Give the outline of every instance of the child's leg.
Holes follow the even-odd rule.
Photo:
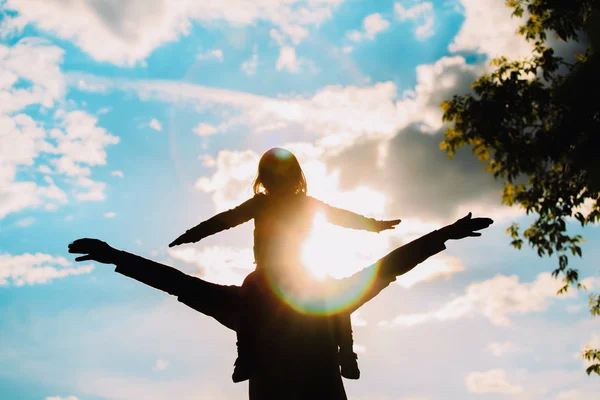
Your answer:
[[[359,379],[360,373],[357,362],[357,355],[353,351],[353,337],[350,314],[348,313],[337,316],[339,355],[341,371],[342,376],[348,379]]]

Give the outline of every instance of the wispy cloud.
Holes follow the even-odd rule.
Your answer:
[[[48,398],[47,396],[45,400],[77,400],[79,399],[75,396],[69,396],[65,397],[57,396],[49,396]]]
[[[222,49],[213,49],[197,54],[196,58],[199,60],[207,60],[214,59],[218,61],[219,62],[223,62],[224,58],[224,55]]]
[[[394,9],[397,19],[402,22],[405,21],[413,21],[417,23],[415,30],[415,34],[418,39],[424,39],[434,35],[434,19],[433,4],[427,1],[420,3],[410,6],[406,6],[399,2],[394,4]],[[405,5],[408,2],[404,2]]]
[[[210,136],[215,134],[218,133],[218,129],[215,127],[209,124],[203,123],[199,123],[193,128],[193,132],[199,136]]]
[[[167,369],[168,365],[169,367],[169,362],[165,360],[161,359],[157,359],[155,363],[155,369],[161,371]]]
[[[302,0],[291,2],[282,2],[278,0],[268,0],[259,2],[245,1],[236,6],[225,1],[207,2],[188,0],[174,2],[165,2],[161,0],[132,0],[124,4],[108,4],[104,7],[98,7],[93,0],[85,0],[72,5],[59,0],[7,0],[4,5],[7,10],[18,11],[18,16],[5,18],[1,27],[5,32],[19,30],[28,24],[34,24],[37,28],[55,35],[63,39],[70,40],[98,61],[106,61],[123,66],[134,65],[149,56],[153,50],[166,43],[175,41],[191,32],[192,22],[203,23],[222,21],[239,26],[249,26],[260,20],[274,25],[285,36],[297,44],[307,36],[311,27],[316,26],[331,17],[334,10],[344,0]],[[238,11],[232,13],[232,7]]]
[[[47,111],[53,109],[58,103],[63,101],[66,91],[65,78],[59,68],[65,51],[40,39],[31,38],[20,40],[10,48],[0,44],[3,74],[10,79],[3,82],[4,101],[0,107],[0,120],[5,146],[0,146],[0,219],[11,213],[32,207],[41,207],[52,212],[60,206],[68,203],[68,197],[64,189],[58,186],[49,174],[65,175],[69,178],[90,178],[92,167],[106,164],[105,147],[118,143],[119,139],[97,125],[97,118],[83,111],[75,109],[68,111],[58,108],[51,119],[43,123],[26,113],[26,107],[35,106]],[[39,181],[29,180],[25,177],[17,177],[17,169],[46,175],[43,180],[47,185],[40,185]],[[80,179],[69,179],[64,181],[79,189]],[[38,166],[34,165],[43,155],[46,163]]]
[[[520,385],[513,384],[509,383],[505,371],[500,369],[495,369],[483,372],[472,372],[467,375],[465,382],[468,391],[474,393],[481,393],[479,394],[490,393],[515,394],[524,392],[524,388]]]
[[[248,248],[236,248],[217,246],[205,247],[200,250],[190,247],[177,247],[169,249],[169,255],[175,259],[186,263],[195,265],[198,269],[200,275],[208,281],[220,284],[241,284],[248,273],[254,269],[254,260],[252,250]]]
[[[252,54],[250,58],[242,63],[240,69],[249,76],[252,76],[256,74],[256,72],[258,65],[258,50],[257,45],[254,45],[253,48]]]
[[[485,350],[495,356],[500,357],[510,352],[520,351],[520,347],[514,343],[510,341],[505,341],[503,342],[492,342],[487,345]]]
[[[347,32],[347,37],[351,40],[355,42],[360,42],[366,39],[370,40],[374,40],[376,35],[386,30],[390,26],[390,22],[385,19],[378,13],[374,13],[364,18],[362,30],[355,30]]]
[[[301,70],[299,61],[296,56],[296,52],[294,48],[287,46],[281,47],[279,56],[276,63],[276,68],[278,71],[285,70],[291,73],[297,73]]]
[[[154,118],[149,122],[148,126],[152,129],[156,131],[162,131],[162,126],[161,122]]]
[[[471,284],[465,289],[465,294],[450,301],[437,310],[428,313],[399,315],[392,321],[392,325],[405,326],[411,326],[433,321],[446,321],[475,316],[481,316],[487,319],[493,324],[499,326],[506,326],[511,324],[508,315],[518,313],[542,312],[547,306],[549,300],[554,298],[562,283],[552,277],[550,273],[540,273],[534,282],[520,284],[518,276],[514,275],[510,276],[498,275],[491,279],[481,282]],[[571,291],[566,295],[559,298],[573,297],[577,294]]]
[[[5,286],[10,285],[17,286],[43,284],[53,280],[63,278],[72,275],[88,274],[93,270],[93,266],[89,265],[76,267],[71,267],[72,263],[67,260],[63,257],[55,257],[47,254],[39,253],[33,254],[27,253],[19,255],[4,254],[0,253],[0,286]]]
[[[28,227],[32,225],[36,222],[36,219],[34,217],[28,216],[30,217],[26,217],[19,220],[15,223],[16,226],[24,228],[24,227]]]

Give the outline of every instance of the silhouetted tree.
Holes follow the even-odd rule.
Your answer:
[[[446,132],[441,147],[451,157],[460,146],[468,145],[496,178],[504,181],[503,203],[522,207],[537,218],[522,233],[518,224],[513,224],[507,231],[512,237],[511,245],[520,250],[525,239],[541,256],[558,255],[558,265],[552,275],[563,280],[564,285],[558,294],[566,292],[570,286],[582,288],[578,271],[568,266],[569,256],[581,256],[582,236],[568,234],[566,222],[573,217],[583,226],[600,221],[600,96],[598,47],[600,22],[598,0],[507,0],[506,5],[514,10],[513,16],[526,17],[518,32],[534,45],[532,54],[526,59],[514,61],[503,57],[492,60],[493,71],[479,78],[473,85],[473,95],[456,96],[451,100],[443,103],[444,121],[454,123]],[[560,41],[575,40],[585,44],[586,50],[570,63],[557,56],[549,44],[547,35],[553,35]],[[593,363],[585,372],[600,374],[600,350],[585,349],[582,357]],[[596,316],[600,315],[600,295],[594,293],[590,298],[590,312]]]

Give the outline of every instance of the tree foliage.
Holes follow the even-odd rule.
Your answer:
[[[552,274],[565,283],[559,293],[563,293],[573,286],[582,288],[578,271],[569,266],[569,257],[582,257],[582,236],[569,234],[566,223],[574,219],[584,226],[598,222],[600,218],[600,65],[598,57],[599,0],[506,0],[507,6],[513,8],[513,16],[526,18],[518,32],[532,44],[532,54],[525,60],[512,60],[502,57],[493,60],[491,71],[478,79],[473,85],[473,94],[455,97],[443,103],[444,120],[452,123],[440,147],[451,157],[460,146],[469,146],[495,178],[504,181],[503,203],[521,207],[536,218],[525,230],[514,223],[507,231],[515,248],[520,249],[525,241],[541,256],[558,256],[558,265]],[[550,40],[579,41],[587,47],[570,62],[558,57],[550,44]],[[586,372],[600,374],[600,351],[587,348],[582,355],[593,364]],[[589,308],[594,316],[600,314],[600,296],[591,295]]]

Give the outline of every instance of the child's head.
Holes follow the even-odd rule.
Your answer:
[[[268,194],[306,194],[307,186],[305,177],[298,161],[294,155],[287,150],[280,148],[272,148],[263,154],[259,162],[258,171],[253,187],[255,194],[263,193]]]

